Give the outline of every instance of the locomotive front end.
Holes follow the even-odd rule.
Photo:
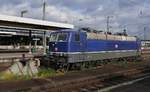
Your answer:
[[[68,43],[69,37],[69,32],[53,32],[50,34],[49,47],[49,55],[52,57],[57,57],[55,58],[60,57],[65,57],[67,52],[68,52],[68,47],[69,41]]]
[[[48,62],[47,60],[49,66],[50,65],[55,66],[55,68],[61,67],[60,64],[61,66],[63,62],[64,65],[67,61],[68,43],[69,45],[69,32],[59,31],[61,32],[52,32],[50,35],[49,43],[49,47]]]

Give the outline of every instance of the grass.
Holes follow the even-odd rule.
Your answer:
[[[55,76],[56,74],[55,70],[54,70],[50,68],[44,68],[44,67],[38,70],[40,71],[37,73],[37,77],[44,78],[42,77],[46,77]]]
[[[41,68],[40,69],[37,75],[38,78],[43,78],[57,76],[63,75],[65,74],[61,72],[57,72],[53,69],[49,68],[43,68],[45,67]]]
[[[0,80],[28,80],[34,78],[44,78],[57,76],[64,75],[64,73],[60,72],[56,72],[56,71],[50,68],[46,68],[42,67],[39,69],[39,72],[33,76],[27,75],[21,75],[23,76],[13,74],[11,73],[0,73]]]
[[[0,80],[10,80],[19,79],[19,76],[9,73],[1,73],[0,76]]]
[[[1,73],[0,76],[0,80],[28,80],[32,78],[32,77],[28,75],[24,75],[22,76],[10,73]]]

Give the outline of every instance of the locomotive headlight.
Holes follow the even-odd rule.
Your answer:
[[[58,48],[55,48],[56,53],[58,50]]]

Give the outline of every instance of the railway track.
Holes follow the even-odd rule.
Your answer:
[[[0,81],[0,91],[3,92],[3,91],[8,92],[11,90],[13,92],[24,91],[41,92],[39,91],[50,92],[89,92],[93,91],[114,85],[127,81],[131,80],[144,76],[150,72],[150,62],[140,62],[137,64],[131,64],[125,67],[124,68],[116,65],[105,65],[98,69],[88,70],[76,72],[72,72],[68,73],[63,76],[59,76],[42,79],[36,79],[26,80],[18,81],[20,80],[14,81]],[[11,85],[14,84],[16,85]]]
[[[59,92],[61,89],[61,92],[65,92],[69,90],[71,92],[91,92],[107,87],[121,83],[127,81],[137,78],[138,78],[145,75],[145,74],[147,74],[145,73],[150,71],[150,69],[148,68],[139,67],[139,68],[130,69],[124,70],[117,71],[117,68],[115,72],[111,71],[111,73],[107,73],[95,75],[82,78],[81,78],[77,80],[72,81],[66,84],[67,83],[63,83],[55,89],[50,88],[48,91],[55,92]]]

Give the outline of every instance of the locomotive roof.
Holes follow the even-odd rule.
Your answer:
[[[104,32],[98,32],[100,33],[96,32],[98,33],[93,32],[81,31],[78,29],[62,29],[58,31],[52,31],[55,32],[80,32],[78,31],[83,32],[85,32],[89,34],[91,33],[92,34],[97,34],[106,35]],[[126,35],[119,35],[111,34],[107,34],[107,35],[116,36],[124,36]],[[137,38],[135,36],[126,36],[127,37],[134,37]]]
[[[75,29],[63,29],[56,31],[52,31],[57,33],[60,32],[79,32],[79,30]]]

